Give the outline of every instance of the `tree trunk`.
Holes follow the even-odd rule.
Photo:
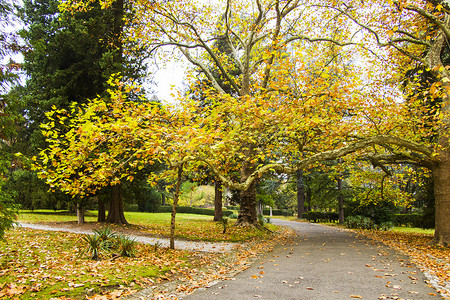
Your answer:
[[[434,182],[435,206],[435,235],[434,240],[437,244],[446,245],[450,245],[450,151],[447,144],[446,149],[438,152],[440,161],[434,166],[432,170]]]
[[[344,203],[342,193],[342,179],[340,178],[337,179],[338,198],[338,206],[339,220],[339,224],[344,224]]]
[[[94,197],[97,199],[98,203],[98,217],[97,221],[100,222],[105,222],[106,220],[106,212],[105,203],[101,200],[100,200],[98,196]]]
[[[304,185],[303,174],[301,170],[297,170],[296,174],[297,176],[297,183],[296,181],[297,188],[297,203],[298,209],[297,207],[298,214],[297,218],[299,219],[302,218],[302,215],[305,211],[305,194]]]
[[[257,220],[256,205],[256,184],[254,181],[247,190],[241,191],[240,196],[240,210],[236,224],[238,226],[258,226]]]
[[[128,224],[124,216],[123,203],[121,191],[121,184],[119,184],[112,187],[112,195],[109,207],[107,220],[106,221],[110,223],[121,224]]]
[[[85,223],[84,214],[84,206],[82,204],[78,203],[76,204],[77,218],[77,223],[80,225]]]
[[[178,167],[178,171],[177,182],[174,197],[172,212],[171,217],[170,239],[170,249],[175,249],[174,241],[175,237],[175,227],[176,213],[179,196],[180,189],[182,177],[183,167],[183,163],[182,165]]]
[[[256,182],[254,181],[247,190],[241,191],[240,196],[240,211],[235,225],[240,226],[254,226],[258,227],[258,221],[256,211]],[[254,166],[245,162],[241,170],[241,182],[243,182],[251,175],[254,170]]]
[[[161,205],[164,206],[166,205],[166,198],[164,194],[162,192],[161,197]]]
[[[221,221],[223,216],[222,205],[222,182],[217,178],[216,177],[215,184],[215,191],[214,204],[215,208],[214,217],[214,221]]]
[[[305,193],[305,212],[307,212],[311,211],[311,190],[307,187],[306,186]]]

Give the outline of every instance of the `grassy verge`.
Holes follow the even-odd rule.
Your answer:
[[[213,222],[211,216],[187,214],[177,214],[176,233],[176,238],[198,241],[215,241],[244,242],[252,240],[263,240],[271,237],[269,233],[253,228],[247,228],[233,227],[234,220],[229,219],[226,234],[223,234],[223,224],[220,222]],[[121,226],[113,225],[114,228],[123,230],[134,229],[146,234],[161,237],[167,237],[170,233],[170,213],[155,213],[125,212],[125,217],[132,226]],[[34,212],[28,211],[21,211],[19,218],[19,222],[32,223],[55,223],[76,222],[76,215],[61,211],[54,212],[49,210],[35,210]],[[87,212],[86,222],[86,226],[107,226],[102,224],[96,224],[96,211]],[[268,224],[268,228],[273,231],[276,230],[276,226]]]
[[[175,269],[177,271],[189,265],[188,252],[184,251],[173,251],[166,249],[159,249],[149,245],[137,244],[137,256],[130,258],[120,257],[113,259],[106,257],[99,261],[90,260],[87,256],[79,256],[81,249],[85,247],[79,235],[69,233],[41,231],[19,228],[8,232],[6,236],[7,243],[0,243],[0,299],[9,299],[17,297],[21,299],[46,299],[63,297],[80,299],[97,294],[124,295],[149,284],[159,282],[170,276]]]
[[[229,279],[229,276],[248,267],[250,263],[257,255],[271,250],[275,245],[282,244],[292,232],[281,227],[275,234],[264,234],[260,239],[253,237],[249,243],[237,245],[235,250],[229,253],[201,253],[167,249],[150,245],[138,244],[136,257],[118,257],[104,254],[99,261],[91,260],[87,254],[81,254],[87,245],[78,234],[27,229],[28,228],[16,228],[6,233],[6,242],[0,242],[0,299],[114,299],[134,293],[144,288],[152,287],[153,295],[149,295],[149,299],[165,296],[170,285],[170,293],[185,293],[206,285],[213,280]],[[39,217],[39,221],[71,222],[72,216],[60,215],[46,218]],[[187,222],[202,220],[204,216],[187,215],[180,218]],[[164,215],[153,216],[162,223],[168,218]],[[22,214],[21,221],[28,221],[36,215],[24,218]],[[146,224],[150,220],[140,220]],[[134,217],[138,218],[141,216],[135,213]],[[208,217],[204,222],[211,222]],[[129,221],[135,220],[130,216]]]
[[[302,219],[298,220],[296,216],[271,216],[273,217],[268,216],[264,216],[264,217],[269,218],[271,218],[283,220],[295,221],[299,221]]]

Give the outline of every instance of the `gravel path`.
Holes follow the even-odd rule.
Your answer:
[[[306,299],[386,299],[440,299],[436,291],[431,287],[423,273],[409,261],[408,257],[400,254],[391,248],[358,235],[349,231],[314,224],[284,221],[274,219],[273,223],[292,227],[298,235],[296,239],[285,245],[278,245],[273,252],[265,254],[248,269],[237,275],[232,281],[223,281],[207,289],[199,290],[183,298],[188,300],[207,299],[237,299],[241,300],[258,298],[269,299],[293,299],[297,300]]]
[[[175,240],[175,248],[177,249],[194,251],[211,252],[217,252],[221,253],[230,251],[237,245],[236,243],[214,242],[200,242],[181,240]],[[90,230],[75,229],[70,227],[58,226],[53,226],[40,224],[20,223],[19,224],[20,227],[35,229],[40,230],[58,231],[69,232],[79,234],[92,234],[94,233]],[[129,236],[136,239],[138,241],[147,244],[158,244],[162,247],[169,247],[169,239],[164,238],[160,238],[150,237],[133,234],[134,235],[126,234]]]

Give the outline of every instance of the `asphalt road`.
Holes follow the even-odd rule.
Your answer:
[[[232,280],[223,281],[207,289],[199,290],[183,298],[188,300],[205,299],[217,299],[238,300],[262,298],[267,299],[410,299],[441,299],[433,288],[428,286],[425,276],[414,265],[409,262],[407,257],[386,246],[372,241],[348,231],[314,224],[293,222],[278,220],[272,220],[277,224],[291,226],[299,236],[294,240],[285,245],[278,245],[272,252],[268,253],[255,262],[250,268],[239,274]]]

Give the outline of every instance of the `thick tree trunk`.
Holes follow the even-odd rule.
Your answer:
[[[170,239],[170,249],[175,249],[174,241],[175,237],[175,229],[176,213],[179,196],[180,189],[182,177],[183,167],[183,165],[182,165],[178,167],[178,171],[177,182],[174,197],[172,212],[171,217]]]
[[[256,182],[254,181],[247,190],[241,191],[240,196],[240,211],[235,225],[240,226],[258,226],[258,222],[256,210]],[[251,175],[254,170],[254,166],[251,164],[244,164],[241,170],[241,182],[243,182]]]
[[[110,223],[121,224],[129,224],[126,220],[124,215],[123,204],[121,188],[121,184],[119,184],[112,187],[112,195],[109,207],[108,214],[106,221]]]
[[[76,204],[77,218],[77,223],[79,224],[83,224],[85,223],[84,214],[84,206],[82,204],[78,203]]]
[[[297,207],[298,205],[297,212],[298,216],[297,217],[298,219],[302,218],[302,215],[305,211],[305,192],[304,185],[303,174],[301,170],[297,170],[296,174],[297,176],[297,183],[296,181],[297,189]]]
[[[436,206],[435,211],[435,242],[442,245],[450,245],[450,150],[448,149],[439,152],[439,156],[440,162],[435,165],[432,171],[433,172],[434,186],[435,202]]]
[[[345,220],[344,211],[344,203],[342,193],[342,179],[338,177],[337,181],[338,197],[338,208],[339,220],[339,224],[344,224],[344,218]]]
[[[258,224],[257,220],[256,205],[256,184],[254,181],[247,190],[241,191],[240,196],[240,210],[237,221],[236,220],[236,225],[241,226],[257,226]]]
[[[100,197],[96,197],[98,204],[98,216],[97,221],[100,222],[105,222],[106,220],[106,212],[105,203],[97,198],[99,198]]]
[[[214,217],[214,221],[221,221],[223,216],[222,205],[222,182],[218,179],[216,177],[215,184],[215,193],[214,202],[215,210]]]

